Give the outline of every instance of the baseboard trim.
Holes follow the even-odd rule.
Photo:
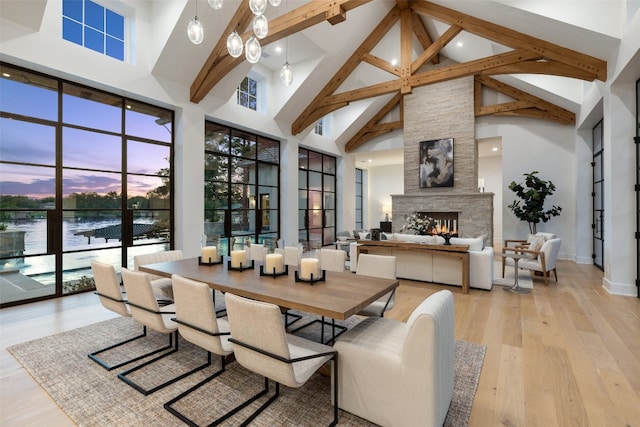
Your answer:
[[[629,284],[612,283],[607,279],[603,277],[603,284],[602,286],[609,294],[621,296],[637,297],[637,289],[635,285]]]

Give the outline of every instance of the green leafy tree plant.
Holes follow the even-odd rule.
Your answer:
[[[522,175],[526,177],[524,183],[511,182],[508,188],[516,193],[520,200],[515,200],[508,206],[517,218],[528,223],[530,232],[535,235],[537,228],[537,224],[541,222],[548,222],[552,217],[559,216],[562,209],[560,206],[553,205],[551,209],[545,210],[544,206],[546,198],[554,193],[556,189],[555,185],[550,181],[543,180],[537,176],[538,171],[534,171]]]

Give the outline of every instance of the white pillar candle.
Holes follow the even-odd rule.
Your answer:
[[[275,272],[279,274],[284,270],[284,262],[282,254],[278,254],[274,253],[275,254],[267,254],[265,258],[265,274],[273,274],[275,268]]]
[[[319,260],[315,258],[303,258],[300,263],[300,277],[306,280],[311,280],[311,274],[313,274],[314,279],[320,278],[320,267]]]
[[[244,250],[232,250],[230,256],[231,254],[231,267],[234,268],[240,268],[242,263],[243,266],[247,266],[246,255],[246,251]]]
[[[217,261],[217,248],[214,246],[206,246],[202,248],[202,252],[201,259],[202,257],[202,262],[206,263],[215,262]]]

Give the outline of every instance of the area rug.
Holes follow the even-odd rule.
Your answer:
[[[117,378],[117,374],[123,369],[107,371],[88,358],[87,354],[129,336],[136,336],[142,328],[129,318],[117,318],[73,330],[8,347],[9,351],[50,395],[64,412],[79,426],[145,426],[150,425],[177,426],[185,425],[162,407],[164,403],[217,370],[221,361],[215,358],[212,366],[146,397]],[[309,426],[328,425],[332,418],[332,408],[330,400],[330,377],[316,373],[303,387],[296,389],[281,387],[280,398],[251,423],[256,426]],[[264,387],[262,378],[234,363],[229,363],[224,373],[175,406],[179,410],[185,412],[200,425],[206,425]],[[484,358],[486,346],[456,340],[455,381],[454,394],[445,426],[467,426]],[[144,373],[131,378],[144,386],[151,386],[202,364],[207,359],[205,351],[180,338],[180,351],[144,368]],[[167,337],[150,331],[147,337],[105,353],[103,359],[113,364],[148,350],[151,342],[159,347],[167,342]],[[373,426],[370,422],[340,410],[339,426]],[[237,425],[266,398],[262,399],[222,424],[232,426]]]
[[[494,262],[494,280],[493,284],[500,286],[508,286],[510,287],[514,285],[515,278],[514,273],[514,268],[511,266],[505,266],[505,276],[506,277],[502,278],[502,266],[501,262]],[[533,289],[533,282],[531,278],[530,271],[528,270],[519,269],[518,275],[518,279],[519,287],[524,288]]]

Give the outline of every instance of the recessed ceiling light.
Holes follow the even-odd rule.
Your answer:
[[[275,50],[277,54],[278,53],[281,53],[283,49],[282,48],[281,46],[276,46]]]
[[[374,161],[372,159],[368,159],[368,160],[366,161],[370,163]]]
[[[499,150],[498,149],[497,147],[493,147],[492,150],[493,151],[495,152]]]
[[[12,76],[8,73],[4,72],[2,74],[3,77],[10,77]]]
[[[459,41],[455,44],[459,47],[462,47],[463,46],[463,42],[462,41]]]
[[[398,60],[394,58],[394,59],[391,60],[391,64],[392,66],[396,66],[398,62]]]

